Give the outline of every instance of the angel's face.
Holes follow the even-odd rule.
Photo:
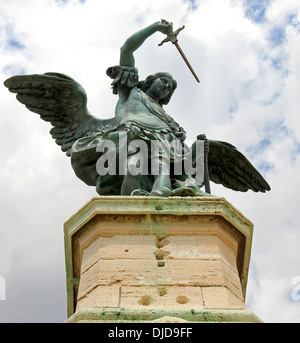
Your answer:
[[[172,90],[173,86],[173,79],[167,76],[161,76],[157,78],[156,78],[148,89],[147,94],[152,97],[155,101],[159,102],[159,100],[160,100],[167,97]]]

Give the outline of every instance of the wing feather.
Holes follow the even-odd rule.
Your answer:
[[[58,73],[48,73],[43,74],[23,75],[12,76],[3,83],[12,93],[16,93],[17,100],[23,104],[31,111],[40,115],[41,119],[47,122],[50,122],[53,127],[50,131],[50,133],[57,144],[61,146],[61,150],[65,152],[70,156],[70,150],[75,141],[81,137],[103,131],[116,125],[114,118],[102,120],[91,115],[87,108],[87,96],[82,86],[70,77],[66,75]]]
[[[224,142],[212,140],[208,140],[209,144],[208,162],[209,176],[210,180],[218,184],[221,184],[228,188],[238,191],[246,192],[250,189],[255,192],[265,192],[271,189],[267,182],[244,155],[240,152],[231,144]]]

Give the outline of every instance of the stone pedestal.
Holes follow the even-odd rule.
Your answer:
[[[65,244],[69,322],[201,322],[205,321],[216,322],[224,321],[235,322],[260,322],[259,318],[245,308],[245,298],[253,228],[253,224],[223,198],[210,198],[172,197],[168,198],[148,197],[99,197],[93,199],[65,223]]]

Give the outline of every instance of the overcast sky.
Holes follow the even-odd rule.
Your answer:
[[[132,33],[162,18],[174,22],[174,29],[184,24],[186,28],[179,34],[179,42],[201,80],[200,85],[195,81],[172,44],[156,46],[165,36],[156,32],[135,54],[141,80],[155,71],[169,71],[178,82],[178,87],[165,110],[183,126],[191,140],[203,132],[210,138],[229,142],[237,147],[265,177],[273,189],[266,194],[239,193],[211,184],[212,193],[224,197],[254,223],[254,232],[246,302],[247,308],[266,322],[300,322],[300,302],[295,295],[295,278],[300,275],[300,232],[298,223],[300,184],[299,174],[300,168],[300,2],[293,0],[150,0],[105,1],[93,0],[0,0],[0,146],[1,158],[0,181],[0,278],[6,285],[5,301],[0,299],[0,322],[63,322],[66,318],[66,298],[63,223],[93,197],[97,195],[95,188],[87,186],[75,176],[68,159],[49,135],[50,125],[21,105],[3,85],[3,81],[12,75],[38,73],[51,71],[65,73],[79,82],[88,93],[88,108],[93,115],[102,118],[112,118],[117,97],[111,93],[110,80],[105,73],[107,67],[118,64],[120,46]]]

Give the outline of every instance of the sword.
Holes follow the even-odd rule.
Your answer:
[[[205,134],[202,134],[197,136],[197,140],[204,140],[204,180],[205,192],[211,194],[210,183],[209,175],[208,162],[209,144],[208,139],[207,139]]]
[[[167,20],[162,19],[161,22],[164,24],[171,24],[172,27],[166,38],[159,44],[158,45],[160,46],[167,42],[171,41],[176,47],[186,64],[190,70],[197,81],[199,84],[200,82],[200,81],[192,67],[186,57],[178,43],[178,41],[177,37],[180,31],[182,31],[185,27],[184,25],[176,30],[177,31],[173,31],[173,24],[166,21]]]

